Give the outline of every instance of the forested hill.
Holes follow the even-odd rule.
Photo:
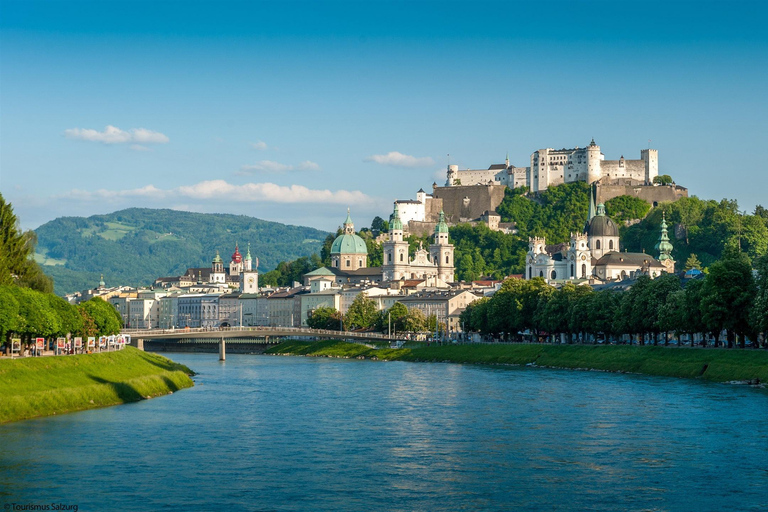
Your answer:
[[[148,209],[132,208],[108,214],[88,217],[62,217],[49,222],[37,228],[38,243],[35,258],[42,266],[45,273],[54,278],[56,294],[63,294],[95,287],[102,272],[107,286],[151,284],[156,277],[179,275],[189,267],[208,266],[218,250],[227,265],[237,242],[244,257],[249,241],[252,256],[259,259],[259,271],[264,272],[272,269],[281,261],[288,261],[319,252],[323,242],[328,233],[308,227],[292,226],[239,215],[195,213],[163,209]]]

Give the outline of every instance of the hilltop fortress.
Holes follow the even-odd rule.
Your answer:
[[[659,174],[659,155],[656,149],[642,149],[638,160],[625,159],[623,155],[617,160],[607,160],[594,139],[585,147],[568,149],[540,149],[532,153],[529,166],[519,167],[510,164],[508,156],[503,164],[494,164],[486,169],[472,169],[460,170],[457,165],[448,165],[445,185],[441,188],[434,183],[432,196],[419,189],[416,200],[397,200],[401,212],[400,217],[410,232],[418,233],[431,231],[437,221],[437,212],[444,210],[446,221],[452,224],[460,222],[485,222],[493,229],[505,230],[509,228],[499,223],[499,217],[495,210],[503,199],[507,188],[527,187],[533,193],[543,192],[550,186],[581,181],[595,185],[595,201],[603,203],[616,196],[627,195],[640,198],[654,206],[661,202],[671,202],[688,195],[687,189],[676,184],[666,185],[655,184],[654,180]]]

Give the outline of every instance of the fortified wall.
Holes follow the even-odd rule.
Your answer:
[[[433,192],[433,198],[442,200],[442,207],[448,224],[454,224],[478,219],[487,211],[495,211],[503,200],[507,189],[507,185],[474,185],[468,186],[434,187]],[[433,220],[429,216],[427,220]]]
[[[633,196],[641,199],[647,202],[653,206],[657,206],[660,202],[673,202],[683,197],[688,197],[688,189],[678,185],[645,185],[644,182],[634,180],[624,179],[607,180],[603,179],[595,183],[596,189],[596,202],[604,204],[610,199],[623,195]]]

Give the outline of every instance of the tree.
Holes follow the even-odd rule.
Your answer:
[[[49,293],[53,291],[53,281],[43,274],[38,264],[32,259],[37,239],[33,231],[21,232],[17,218],[10,203],[6,203],[1,193],[0,195],[0,285],[8,285],[13,284]]]
[[[375,324],[378,313],[376,302],[365,294],[365,292],[361,292],[355,297],[346,314],[344,319],[344,323],[347,329],[355,329],[353,328],[367,329],[371,327]]]
[[[122,326],[122,318],[119,312],[110,304],[98,297],[93,298],[80,304],[79,307],[82,311],[83,321],[83,329],[91,329],[89,319],[93,322],[97,335],[111,335],[119,333]]]
[[[341,314],[334,308],[323,306],[312,311],[307,320],[307,325],[311,328],[316,329],[337,330],[341,330]]]
[[[755,332],[761,332],[768,337],[768,254],[759,259],[755,265],[758,271],[758,275],[756,284],[758,289],[753,308],[751,312],[750,320]],[[764,343],[768,343],[767,339]]]
[[[751,334],[749,318],[753,307],[753,300],[756,294],[756,288],[749,259],[745,254],[734,250],[728,250],[725,258],[711,265],[702,290],[701,310],[704,322],[710,332],[719,333],[724,330],[727,332],[728,348],[732,347],[734,334],[739,335],[742,348],[744,344],[744,336]]]
[[[621,195],[610,199],[605,203],[606,212],[617,224],[622,225],[626,220],[643,219],[651,209],[651,205],[647,202],[637,197],[625,195]]]
[[[701,270],[701,263],[696,255],[692,253],[687,259],[684,266],[684,271],[688,271],[694,269]]]
[[[380,233],[385,233],[389,231],[389,223],[385,220],[378,216],[375,216],[371,224],[371,231],[374,237],[378,237]]]
[[[654,184],[667,185],[674,183],[673,180],[670,175],[660,175],[656,176],[652,179]]]

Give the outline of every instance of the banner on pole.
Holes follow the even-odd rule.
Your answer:
[[[37,350],[40,351],[44,350],[45,344],[45,338],[39,337],[35,340]]]
[[[74,340],[74,344],[75,348],[82,348],[83,343],[82,342],[82,337],[75,337]]]
[[[87,345],[89,349],[95,348],[96,342],[96,338],[94,337],[88,337],[87,341]]]

